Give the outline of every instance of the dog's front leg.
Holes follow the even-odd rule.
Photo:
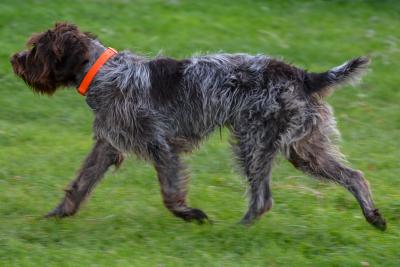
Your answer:
[[[65,196],[61,203],[52,211],[47,214],[46,217],[60,217],[60,218],[73,215],[77,212],[81,204],[104,175],[108,168],[112,165],[119,166],[123,160],[122,154],[104,140],[97,140],[92,150],[85,160],[83,165],[76,178],[65,191]]]
[[[164,204],[174,215],[181,218],[186,221],[192,221],[194,220],[201,223],[208,219],[207,215],[199,209],[191,208],[186,205],[186,197],[187,191],[186,187],[187,181],[187,175],[184,167],[180,160],[178,155],[172,152],[158,151],[158,155],[155,161],[155,167],[157,172]]]

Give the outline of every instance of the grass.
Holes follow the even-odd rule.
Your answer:
[[[400,75],[400,4],[396,1],[180,1],[123,1],[60,1],[21,1],[3,0],[0,4],[0,86],[0,266],[398,266],[400,262],[400,182],[399,178],[400,98]],[[388,221],[388,232],[377,231],[366,223],[356,202],[350,194],[338,186],[321,183],[306,177],[281,159],[277,163],[273,173],[274,208],[251,228],[245,228],[236,224],[246,209],[245,182],[233,169],[226,133],[213,135],[198,152],[186,158],[192,172],[189,198],[191,205],[203,209],[214,221],[213,225],[199,225],[185,223],[171,216],[163,206],[153,168],[145,163],[134,159],[128,159],[118,172],[110,172],[77,216],[63,220],[46,220],[41,217],[59,201],[63,189],[72,178],[91,145],[91,114],[83,98],[72,89],[60,91],[52,98],[35,95],[12,73],[8,59],[11,53],[21,50],[29,34],[49,28],[56,21],[69,21],[97,34],[104,43],[119,49],[128,48],[136,52],[153,56],[160,53],[180,58],[199,52],[233,52],[264,53],[284,58],[307,69],[322,71],[354,56],[369,55],[373,61],[370,73],[357,88],[346,87],[328,99],[334,107],[343,138],[342,148],[353,166],[364,171],[372,187],[376,203]]]

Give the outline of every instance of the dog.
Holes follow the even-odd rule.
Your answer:
[[[94,36],[69,23],[56,23],[54,27],[44,32],[33,35],[28,42],[28,50],[14,54],[10,59],[15,74],[23,79],[35,92],[51,95],[58,89],[64,87],[77,87],[94,113],[93,129],[95,142],[75,180],[70,184],[61,203],[45,216],[61,218],[75,214],[83,202],[111,165],[120,166],[125,155],[133,154],[152,163],[156,169],[164,204],[174,215],[188,221],[206,222],[209,218],[202,210],[189,207],[186,200],[188,174],[179,155],[193,150],[217,128],[226,127],[230,131],[234,153],[249,183],[249,201],[248,210],[241,221],[244,225],[250,224],[271,208],[273,203],[270,186],[271,172],[274,158],[280,152],[298,169],[309,175],[342,185],[356,198],[367,221],[378,229],[386,230],[385,220],[373,203],[368,184],[361,171],[354,170],[347,166],[335,143],[338,133],[331,107],[323,99],[340,85],[359,79],[369,63],[369,59],[364,57],[355,58],[339,66],[321,73],[310,72],[264,55],[232,54],[216,54],[199,56],[180,60],[164,57],[150,59],[125,51],[118,53],[114,50],[106,47]]]

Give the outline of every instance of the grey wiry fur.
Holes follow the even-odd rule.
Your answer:
[[[157,171],[165,206],[176,215],[186,220],[197,220],[201,222],[208,217],[201,210],[188,207],[186,201],[187,174],[180,158],[181,152],[189,152],[218,127],[228,127],[232,134],[232,143],[236,155],[249,183],[249,209],[241,222],[248,224],[272,207],[270,184],[272,163],[277,153],[282,152],[295,167],[313,176],[337,183],[347,188],[357,199],[367,220],[378,228],[385,229],[385,221],[374,206],[367,183],[361,172],[353,170],[346,166],[332,140],[338,134],[331,108],[321,97],[325,94],[326,89],[349,80],[357,75],[367,62],[364,58],[359,58],[324,73],[311,73],[263,55],[221,54],[199,56],[183,60],[164,58],[149,59],[125,51],[116,55],[103,66],[91,84],[86,100],[95,115],[93,128],[96,145],[86,161],[77,179],[68,190],[64,200],[49,216],[67,216],[76,212],[81,202],[110,165],[122,163],[122,154],[134,154],[153,163]],[[90,39],[88,61],[70,84],[77,86],[94,61],[105,48],[96,39]]]

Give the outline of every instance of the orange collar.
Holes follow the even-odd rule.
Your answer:
[[[100,56],[92,66],[86,74],[81,83],[77,89],[78,93],[80,93],[84,97],[87,92],[90,84],[97,73],[100,69],[110,58],[118,53],[114,48],[108,47]]]

